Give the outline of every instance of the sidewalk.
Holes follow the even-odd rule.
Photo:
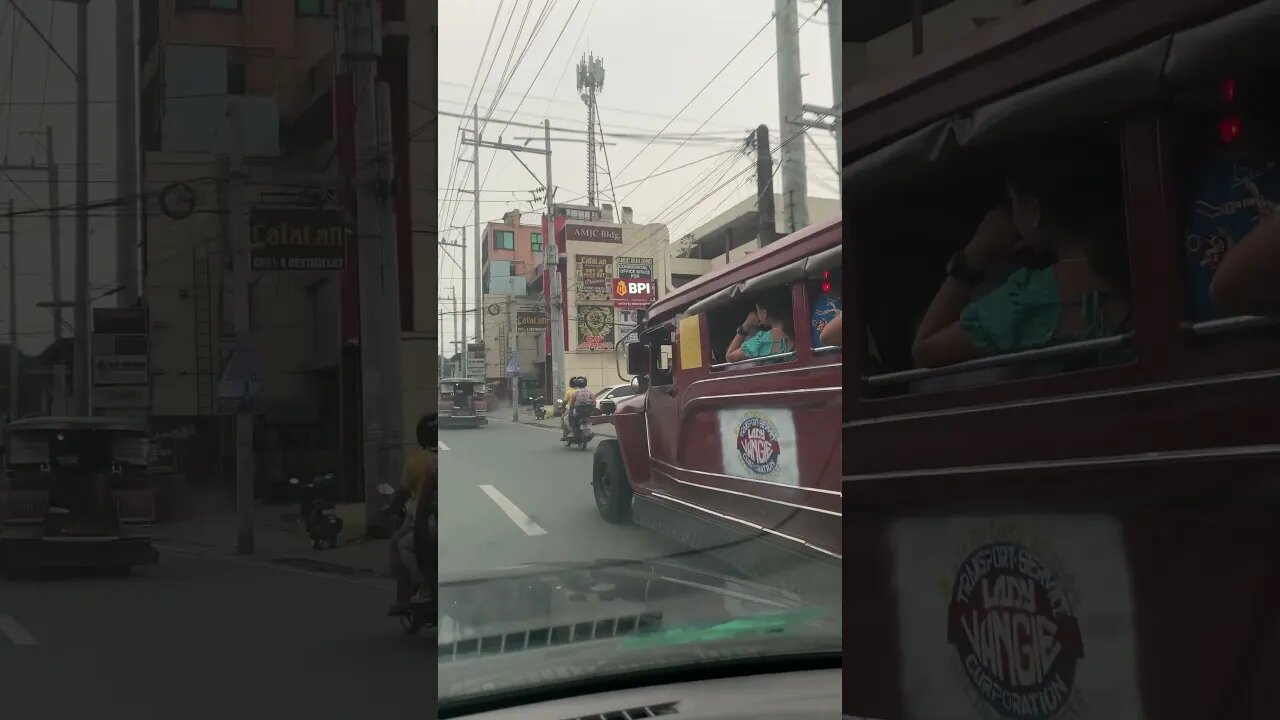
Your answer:
[[[322,568],[329,565],[332,570],[389,577],[388,540],[365,540],[364,504],[360,503],[340,504],[335,511],[345,521],[339,547],[314,551],[301,525],[296,504],[258,505],[255,511],[255,558],[263,560],[301,562]],[[157,524],[153,529],[154,540],[216,554],[234,554],[238,524],[233,502],[221,492],[191,490],[179,519]]]

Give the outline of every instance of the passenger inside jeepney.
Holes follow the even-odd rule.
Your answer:
[[[840,268],[823,273],[823,279],[810,287],[812,348],[839,346],[839,342],[829,342],[823,339],[824,329],[842,312],[842,278]]]
[[[783,289],[756,299],[754,309],[737,329],[734,337],[727,349],[725,356],[727,362],[738,362],[794,352],[795,342],[790,310],[789,289]]]
[[[969,243],[953,256],[947,268],[947,278],[922,317],[911,353],[918,367],[943,367],[990,355],[1011,353],[1114,335],[1129,325],[1127,246],[1113,223],[1119,215],[1111,210],[1121,196],[1109,197],[1106,189],[1115,186],[1120,161],[1104,162],[1091,149],[1067,143],[1039,155],[1029,153],[1007,173],[1007,202],[988,211]],[[997,262],[1026,250],[1050,254],[1054,260],[1046,267],[1019,267],[998,286],[983,296],[974,292]]]

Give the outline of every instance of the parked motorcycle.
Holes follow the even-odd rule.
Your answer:
[[[304,483],[296,477],[289,478],[289,484],[295,488],[298,494],[300,514],[313,549],[336,548],[343,528],[343,519],[335,514],[337,492],[338,488],[335,476],[331,474],[324,474]]]
[[[545,397],[540,396],[532,400],[533,409],[533,413],[536,419],[541,420],[546,419],[546,408]]]

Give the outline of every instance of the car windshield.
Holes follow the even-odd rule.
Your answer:
[[[822,270],[839,267],[839,174],[820,157],[838,158],[838,143],[830,131],[778,125],[776,73],[746,77],[774,51],[775,25],[802,65],[787,71],[788,92],[806,84],[805,109],[832,103],[833,15],[825,3],[714,0],[692,4],[663,1],[644,13],[625,3],[553,7],[543,26],[536,5],[520,35],[524,5],[441,1],[441,86],[437,184],[441,189],[440,251],[442,372],[483,379],[491,390],[485,418],[442,417],[440,462],[439,647],[440,711],[449,716],[644,682],[665,672],[734,674],[841,667],[840,354],[816,354],[810,326]],[[789,333],[772,379],[754,372],[721,372],[715,366],[749,311],[741,287],[762,282],[780,301],[753,331]],[[760,162],[771,164],[763,175],[776,227],[763,233],[755,179]],[[678,117],[709,80],[719,100]],[[467,90],[492,72],[480,96],[478,131]],[[798,175],[810,178],[805,201],[787,200]],[[809,163],[773,173],[805,151]],[[738,79],[714,78],[728,60]],[[780,717],[803,707],[796,699],[779,708]],[[583,104],[585,121],[569,121]],[[668,11],[691,21],[671,24]],[[513,47],[512,71],[501,73]]]

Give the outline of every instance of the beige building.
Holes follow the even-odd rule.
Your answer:
[[[754,198],[747,198],[722,212],[691,232],[683,236],[671,247],[672,259],[670,263],[673,285],[677,287],[701,275],[747,256],[762,248],[759,233],[759,215]],[[840,215],[842,210],[839,198],[809,197],[805,203],[811,223],[818,223]],[[780,207],[783,200],[782,194],[775,194],[775,207]]]

